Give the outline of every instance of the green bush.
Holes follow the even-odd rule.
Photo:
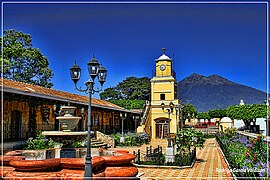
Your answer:
[[[237,132],[237,128],[226,128],[224,132],[224,135],[228,137],[228,138],[232,138],[236,137]]]
[[[40,133],[36,138],[37,139],[29,138],[26,142],[26,144],[24,148],[26,150],[38,150],[52,148],[54,147],[55,143],[52,139],[49,139],[49,140],[45,138],[45,136]]]
[[[211,138],[215,138],[216,136],[216,134],[204,134],[204,137],[207,139]]]
[[[76,142],[75,141],[72,145],[73,148],[83,148],[87,147],[87,143],[86,145],[87,140],[85,138],[85,140]]]
[[[198,131],[193,128],[187,128],[189,129],[184,129],[180,130],[177,134],[176,143],[178,151],[179,152],[191,152],[189,151],[193,148],[199,147],[197,148],[203,148],[205,140],[206,139],[202,131]]]
[[[122,137],[123,136],[119,133],[113,134],[111,134],[111,137],[115,139],[115,142],[116,146],[139,146],[143,144],[148,144],[150,141],[150,136],[148,134],[144,133],[131,133],[129,132],[124,134],[125,140],[125,142],[124,143],[120,143],[120,137]]]

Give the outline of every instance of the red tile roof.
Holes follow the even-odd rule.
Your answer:
[[[55,100],[64,101],[68,102],[69,101],[72,103],[88,105],[88,96],[84,96],[61,91],[53,89],[46,88],[39,86],[10,80],[6,79],[0,78],[0,86],[3,87],[3,91],[5,92],[9,92],[18,94],[22,94],[32,96],[38,97]],[[121,111],[130,111],[123,108],[107,101],[103,100],[92,98],[92,105],[98,107],[109,109],[113,109]]]

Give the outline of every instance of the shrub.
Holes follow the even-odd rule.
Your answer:
[[[86,140],[87,142],[86,138],[85,140],[76,142],[75,141],[72,145],[73,148],[83,148],[87,147]]]
[[[236,137],[237,129],[238,128],[226,128],[224,132],[224,135],[228,137],[229,138],[231,138]]]
[[[41,133],[35,138],[37,139],[33,139],[31,136],[28,140],[27,139],[24,149],[29,150],[39,150],[44,149],[53,148],[55,143],[52,139],[49,139],[49,140],[45,138],[45,136]]]
[[[195,147],[201,148],[204,146],[205,138],[204,133],[203,135],[202,131],[197,131],[193,128],[189,128],[187,129],[181,129],[177,134],[176,143],[178,151],[178,152],[182,152],[189,151],[193,148],[197,148]]]
[[[145,132],[141,133],[131,133],[129,132],[124,134],[125,140],[125,142],[124,143],[120,143],[120,137],[122,137],[122,135],[120,133],[112,134],[111,133],[111,137],[115,139],[115,142],[116,146],[139,146],[143,144],[148,144],[150,141],[150,136],[146,133]]]

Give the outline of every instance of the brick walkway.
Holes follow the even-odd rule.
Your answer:
[[[216,169],[228,169],[220,150],[215,139],[207,139],[205,143],[205,147],[201,150],[197,150],[197,160],[193,167],[194,168],[176,169],[172,169],[150,168],[139,168],[139,174],[142,174],[141,179],[144,180],[171,179],[227,179],[232,179],[231,173],[225,172],[217,172]],[[131,152],[139,148],[145,152],[145,147],[144,147],[124,148],[122,149],[127,149]]]

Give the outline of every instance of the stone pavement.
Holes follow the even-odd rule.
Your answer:
[[[139,174],[142,174],[141,179],[144,180],[171,179],[178,179],[176,180],[183,179],[233,179],[230,173],[225,171],[226,172],[220,172],[216,171],[217,168],[221,170],[223,169],[229,169],[223,157],[220,149],[215,139],[213,138],[211,139],[207,139],[205,143],[205,147],[201,150],[197,150],[197,160],[192,168],[177,169],[153,168],[139,168]],[[142,147],[124,148],[132,152],[139,148],[145,152],[145,146]]]

